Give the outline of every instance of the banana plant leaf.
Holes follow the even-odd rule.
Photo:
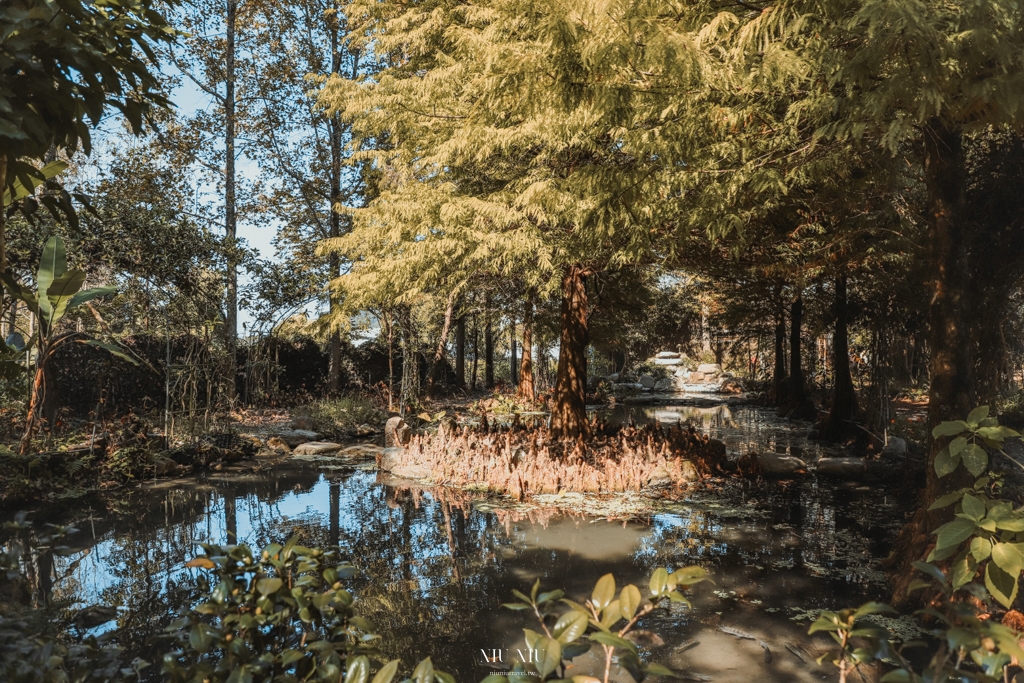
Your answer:
[[[56,325],[64,315],[72,299],[80,290],[86,279],[86,275],[83,271],[73,270],[65,273],[53,281],[46,291],[46,297],[50,306],[50,314],[47,321],[50,326]]]
[[[3,199],[3,207],[5,208],[31,194],[42,183],[56,176],[68,168],[67,161],[57,160],[46,165],[35,173],[22,177],[15,177],[14,181],[4,190]]]
[[[38,303],[36,293],[21,284],[7,273],[0,273],[0,281],[12,296],[25,303],[32,312],[38,315],[39,311]]]
[[[113,285],[109,285],[86,289],[79,292],[72,297],[67,307],[72,309],[94,299],[104,296],[116,294],[118,288]]]
[[[50,237],[45,244],[37,275],[38,305],[40,316],[49,321],[52,317],[52,308],[49,299],[41,294],[47,292],[52,283],[67,272],[67,263],[64,243],[61,237]]]
[[[85,339],[78,342],[88,345],[103,349],[107,351],[116,357],[120,358],[134,365],[138,365],[138,361],[126,353],[121,346],[93,339]]]

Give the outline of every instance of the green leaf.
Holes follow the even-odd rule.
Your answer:
[[[434,683],[434,669],[430,657],[427,657],[416,666],[412,675],[412,680],[416,683]]]
[[[933,438],[937,438],[945,436],[953,436],[958,435],[967,430],[968,426],[965,422],[957,420],[958,421],[951,421],[943,422],[936,426],[932,431]]]
[[[287,666],[297,661],[302,659],[305,655],[300,651],[292,649],[288,649],[281,653],[281,665]]]
[[[962,488],[958,490],[944,495],[935,500],[928,508],[929,511],[946,507],[960,500],[965,492],[970,490],[966,488]]]
[[[84,340],[77,340],[81,343],[103,349],[107,351],[113,355],[134,365],[138,365],[138,361],[130,356],[117,345],[104,342],[99,340],[90,339]]]
[[[911,674],[911,673],[904,669],[897,669],[887,673],[880,679],[880,683],[912,683],[914,679]]]
[[[583,612],[574,610],[565,613],[558,619],[552,629],[552,635],[556,638],[563,644],[569,643],[574,641],[584,633],[589,622],[589,618],[587,614]]]
[[[937,537],[936,549],[940,549],[957,545],[969,537],[974,533],[977,526],[974,522],[968,519],[961,518],[957,518],[952,521],[941,526],[935,533]]]
[[[941,450],[936,456],[934,462],[934,466],[937,476],[940,478],[944,477],[955,471],[960,461],[960,456],[952,456],[947,446]]]
[[[669,575],[666,569],[660,567],[654,571],[649,582],[649,588],[652,595],[659,596],[664,593],[668,586]]]
[[[675,571],[670,575],[669,584],[679,585],[686,587],[708,580],[708,573],[703,567],[697,566],[686,566]]]
[[[67,266],[64,242],[60,237],[54,236],[45,243],[37,274],[38,303],[42,318],[49,319],[51,314],[50,304],[45,295],[53,281],[66,273]]]
[[[385,664],[374,676],[371,683],[391,683],[397,671],[400,660],[394,659]]]
[[[985,515],[986,511],[986,507],[984,502],[968,493],[963,498],[963,511],[975,521],[980,521]]]
[[[632,619],[642,600],[640,590],[635,586],[630,584],[623,588],[620,594],[619,603],[621,613],[623,618],[628,621]]]
[[[283,585],[283,581],[279,578],[273,577],[275,578],[264,578],[259,580],[256,585],[256,590],[263,596],[269,595],[279,590]]]
[[[892,607],[884,603],[872,601],[864,604],[856,610],[853,614],[855,620],[861,617],[874,614],[897,614],[897,611]]]
[[[586,653],[591,649],[592,643],[588,641],[575,641],[577,642],[563,643],[562,654],[564,659],[572,660],[576,657]]]
[[[949,451],[952,456],[958,456],[964,449],[967,444],[967,438],[960,436],[953,439],[948,446]]]
[[[607,645],[612,647],[624,649],[636,653],[636,648],[634,644],[615,634],[599,631],[589,635],[590,639],[603,645]]]
[[[664,676],[676,678],[680,678],[680,674],[673,670],[663,665],[654,663],[643,666],[643,671],[648,674],[658,676]]]
[[[614,597],[616,588],[614,577],[610,573],[601,577],[598,581],[592,594],[591,603],[598,609],[602,609],[608,605]]]
[[[69,310],[75,308],[87,302],[100,297],[117,294],[117,287],[113,285],[107,286],[94,287],[79,292],[72,297],[68,305]]]
[[[1010,608],[1017,595],[1018,586],[1016,576],[1011,576],[1001,569],[993,562],[989,562],[986,566],[985,579],[985,585],[990,594],[1006,608]]]
[[[962,558],[952,564],[952,583],[954,590],[958,590],[965,585],[973,580],[975,574],[977,569],[977,565],[969,554],[964,554]]]
[[[819,631],[832,632],[840,630],[839,626],[835,621],[833,613],[823,611],[819,617],[809,626],[808,634],[812,634]]]
[[[610,630],[611,626],[621,619],[621,612],[619,602],[618,600],[614,600],[606,606],[602,613],[600,622],[602,627],[606,630]]]
[[[970,546],[970,551],[975,560],[979,562],[983,561],[991,555],[992,545],[988,539],[981,537],[976,537],[972,539]]]
[[[561,663],[562,655],[561,643],[557,640],[545,637],[539,640],[536,647],[539,651],[539,657],[536,663],[539,673],[543,679],[556,670]]]
[[[976,426],[983,420],[988,417],[990,411],[989,406],[985,405],[976,408],[970,412],[966,420],[969,425]]]
[[[51,179],[69,167],[66,161],[56,160],[47,164],[40,169],[34,169],[26,184],[21,177],[16,177],[12,183],[8,178],[8,187],[3,190],[3,209],[34,192],[35,188],[46,181]]]
[[[345,677],[345,683],[366,683],[369,677],[370,667],[369,659],[364,655],[360,655],[351,660],[348,665]]]
[[[190,631],[189,636],[189,642],[193,649],[200,653],[204,653],[208,652],[212,644],[212,640],[206,630],[204,624],[195,624]]]
[[[975,476],[979,476],[984,472],[988,465],[988,454],[984,449],[976,444],[972,443],[966,446],[961,456],[964,464],[971,473]]]
[[[1024,560],[1014,545],[1009,543],[995,543],[991,548],[991,557],[993,562],[1000,568],[1015,579],[1019,576],[1024,565]]]
[[[72,297],[80,290],[86,279],[86,275],[83,271],[73,270],[65,273],[59,277],[54,279],[46,291],[46,298],[49,304],[50,311],[47,317],[47,323],[52,326],[56,325],[62,318]]]

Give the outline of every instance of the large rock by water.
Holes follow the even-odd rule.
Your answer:
[[[819,475],[832,477],[845,478],[852,478],[856,479],[864,477],[867,473],[867,463],[863,458],[855,457],[830,457],[820,459],[817,464],[816,471]]]
[[[712,364],[702,363],[697,367],[697,372],[702,373],[705,375],[716,375],[722,373],[722,367],[718,364]]]
[[[282,431],[276,435],[291,448],[295,448],[301,444],[317,440],[320,435],[314,431],[295,429],[294,430]]]
[[[430,478],[431,472],[429,468],[422,464],[409,462],[409,451],[404,448],[385,448],[379,457],[378,465],[382,470],[387,471],[398,477],[421,480]]]
[[[638,383],[645,389],[654,389],[657,383],[657,382],[652,376],[644,374],[638,379]]]
[[[899,437],[889,437],[888,442],[881,451],[881,455],[887,457],[902,457],[907,455],[908,451],[908,446],[907,441]]]
[[[806,462],[799,458],[771,453],[766,453],[757,455],[757,462],[763,473],[779,476],[791,475],[801,472],[806,472],[807,468]]]
[[[409,444],[411,437],[411,429],[402,417],[395,416],[388,419],[384,426],[385,444],[385,448],[402,447]]]
[[[294,450],[294,455],[321,455],[335,453],[341,450],[342,446],[339,444],[331,442],[324,442],[314,441],[304,443],[297,446]]]

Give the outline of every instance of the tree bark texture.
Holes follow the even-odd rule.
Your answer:
[[[790,312],[790,352],[789,375],[785,400],[779,413],[794,419],[816,419],[817,412],[807,393],[806,383],[802,369],[802,347],[801,340],[803,305],[802,293],[798,293],[791,303]]]
[[[526,303],[523,320],[522,355],[520,367],[520,380],[518,390],[519,395],[531,402],[535,399],[535,388],[532,357],[532,345],[533,310],[534,306],[531,298]]]
[[[835,316],[835,325],[833,337],[833,369],[834,381],[832,405],[829,414],[819,431],[820,438],[839,441],[853,435],[855,428],[853,424],[858,412],[857,400],[849,363],[847,281],[847,276],[843,274],[836,278],[834,310]]]
[[[447,299],[445,311],[440,337],[437,344],[427,381],[427,394],[432,397],[436,396],[441,387],[444,377],[445,350],[452,325],[457,290],[453,290]]]
[[[455,382],[457,387],[461,388],[465,387],[466,332],[466,320],[464,315],[460,315],[456,322]]]
[[[510,321],[509,336],[510,334],[510,386],[514,388],[518,386],[517,367],[517,349],[516,326],[514,315]]]
[[[494,385],[493,334],[491,320],[491,313],[489,305],[489,296],[485,295],[485,320],[484,341],[485,351],[484,374],[485,389],[493,389]]]
[[[470,389],[475,391],[477,387],[478,369],[478,364],[480,353],[480,332],[478,322],[478,316],[474,313],[473,320],[473,359],[471,373]]]
[[[776,317],[774,335],[774,368],[773,383],[776,405],[781,406],[785,402],[787,383],[785,348],[785,340],[786,328],[784,315],[780,304]]]
[[[562,280],[562,299],[560,317],[560,350],[551,417],[551,434],[556,438],[590,437],[590,427],[586,414],[585,394],[586,384],[586,350],[589,340],[587,313],[586,272],[582,265],[575,264],[567,267]]]
[[[237,371],[237,266],[235,253],[237,231],[235,173],[235,79],[235,49],[237,0],[227,0],[225,72],[225,236],[229,252],[227,260],[225,334],[225,348],[227,356],[227,380],[226,387],[227,397],[233,404],[237,395],[236,379]]]

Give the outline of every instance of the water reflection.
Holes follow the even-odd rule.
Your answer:
[[[115,605],[119,620],[99,629],[120,627],[119,637],[130,653],[154,660],[157,651],[148,643],[170,620],[177,605],[187,601],[194,571],[183,566],[200,541],[239,542],[258,547],[300,532],[306,545],[338,545],[362,571],[355,584],[362,612],[379,626],[388,651],[409,663],[430,653],[438,667],[453,672],[460,681],[476,681],[490,671],[479,663],[479,650],[514,647],[525,625],[523,614],[499,609],[514,588],[523,588],[539,578],[545,587],[563,587],[573,599],[584,600],[599,577],[607,572],[643,586],[653,567],[701,564],[714,573],[716,584],[698,588],[692,612],[678,607],[640,624],[662,635],[667,644],[657,656],[727,680],[751,680],[751,672],[735,662],[761,653],[714,630],[723,624],[751,631],[783,652],[783,639],[815,648],[792,618],[809,609],[841,606],[879,595],[881,588],[873,564],[901,517],[888,496],[820,488],[813,480],[792,485],[733,483],[693,494],[688,500],[663,504],[664,510],[643,521],[625,522],[560,515],[552,510],[512,511],[483,505],[471,494],[394,485],[371,471],[321,472],[306,464],[266,472],[239,469],[215,474],[200,482],[182,480],[132,492],[113,507],[36,513],[36,519],[74,523],[79,529],[69,556],[51,557],[53,595],[82,605]],[[760,672],[763,680],[801,680],[803,675],[820,678],[823,672],[809,664],[798,677],[786,666]],[[708,413],[704,427],[725,434],[741,409]],[[702,653],[675,654],[673,646],[695,636],[707,642]],[[708,658],[712,642],[720,656]]]

